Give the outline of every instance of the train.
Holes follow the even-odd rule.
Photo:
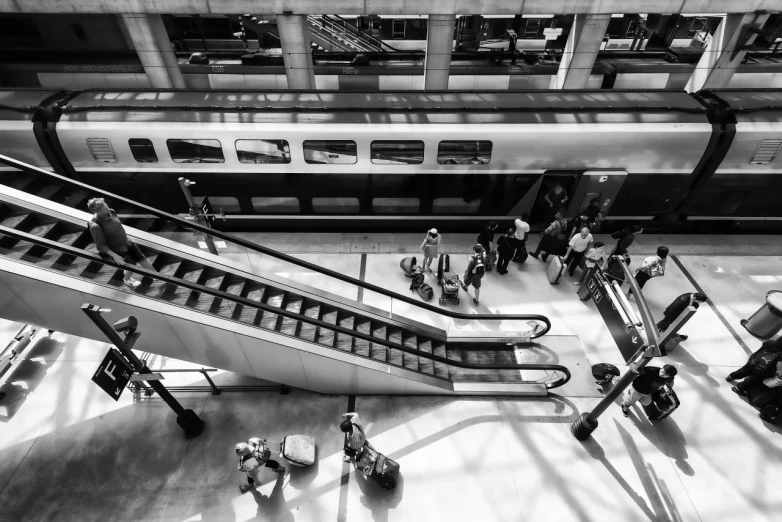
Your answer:
[[[777,157],[782,146],[782,91],[763,89],[745,90],[729,89],[693,93],[662,91],[343,92],[321,91],[64,91],[0,90],[0,153],[171,213],[184,214],[189,211],[177,179],[183,177],[195,182],[194,197],[205,198],[214,213],[226,216],[214,224],[223,230],[332,231],[368,231],[473,230],[489,221],[509,222],[527,211],[534,226],[545,226],[544,193],[559,184],[568,192],[567,217],[575,216],[597,197],[606,231],[638,222],[666,232],[777,232],[782,226],[782,161]],[[11,168],[0,164],[0,175]]]

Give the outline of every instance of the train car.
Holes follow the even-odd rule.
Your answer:
[[[567,214],[572,217],[597,196],[609,225],[652,219],[667,231],[696,230],[715,223],[731,230],[772,230],[782,216],[777,199],[782,178],[774,160],[782,142],[776,128],[782,101],[780,92],[727,90],[695,94],[662,91],[430,92],[363,93],[325,92],[106,92],[40,93],[47,103],[38,114],[38,140],[43,156],[61,165],[56,170],[107,190],[176,214],[188,211],[177,181],[181,175],[197,182],[194,195],[208,197],[212,209],[226,213],[223,229],[330,230],[418,230],[422,227],[463,230],[486,220],[509,220],[530,211],[533,222],[542,220],[541,195],[558,183],[571,195]],[[0,150],[12,157],[20,156],[17,143],[0,143]]]

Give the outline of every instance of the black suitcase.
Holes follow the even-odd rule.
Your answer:
[[[392,489],[396,487],[400,468],[399,464],[391,459],[379,453],[372,475],[372,478],[377,481],[382,488],[387,489]]]
[[[655,391],[652,397],[652,402],[648,405],[643,406],[645,412],[650,420],[659,420],[667,417],[680,406],[680,402],[676,393],[667,386],[663,386],[660,390]]]
[[[438,261],[437,278],[438,282],[442,281],[444,272],[450,272],[450,258],[448,254],[440,254]]]

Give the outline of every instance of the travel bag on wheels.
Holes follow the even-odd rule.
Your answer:
[[[447,254],[440,254],[438,259],[437,278],[438,282],[441,282],[444,274],[450,272],[450,256]]]
[[[561,278],[565,268],[562,257],[557,255],[551,257],[551,259],[547,268],[547,274],[550,284],[559,284]]]
[[[398,463],[380,453],[367,441],[364,444],[361,456],[359,460],[355,462],[356,468],[361,471],[364,475],[376,481],[379,485],[385,489],[392,489],[396,487],[400,469],[400,467]]]
[[[286,436],[281,443],[271,442],[264,440],[265,444],[276,444],[279,448],[278,453],[287,461],[292,465],[302,467],[310,466],[315,463],[316,451],[315,437],[307,435],[294,434]]]
[[[643,406],[645,412],[650,420],[659,420],[668,417],[671,413],[677,409],[680,404],[678,397],[674,391],[667,386],[663,386],[660,390],[655,391],[652,396],[652,402],[648,405]]]

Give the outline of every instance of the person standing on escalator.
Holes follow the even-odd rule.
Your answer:
[[[139,263],[143,268],[155,272],[154,268],[148,261],[138,247],[127,235],[115,211],[109,208],[103,198],[94,198],[89,200],[87,204],[88,208],[94,215],[88,226],[101,258],[110,259],[121,265]],[[140,286],[141,282],[133,278],[133,271],[124,270],[124,283],[132,287]]]

